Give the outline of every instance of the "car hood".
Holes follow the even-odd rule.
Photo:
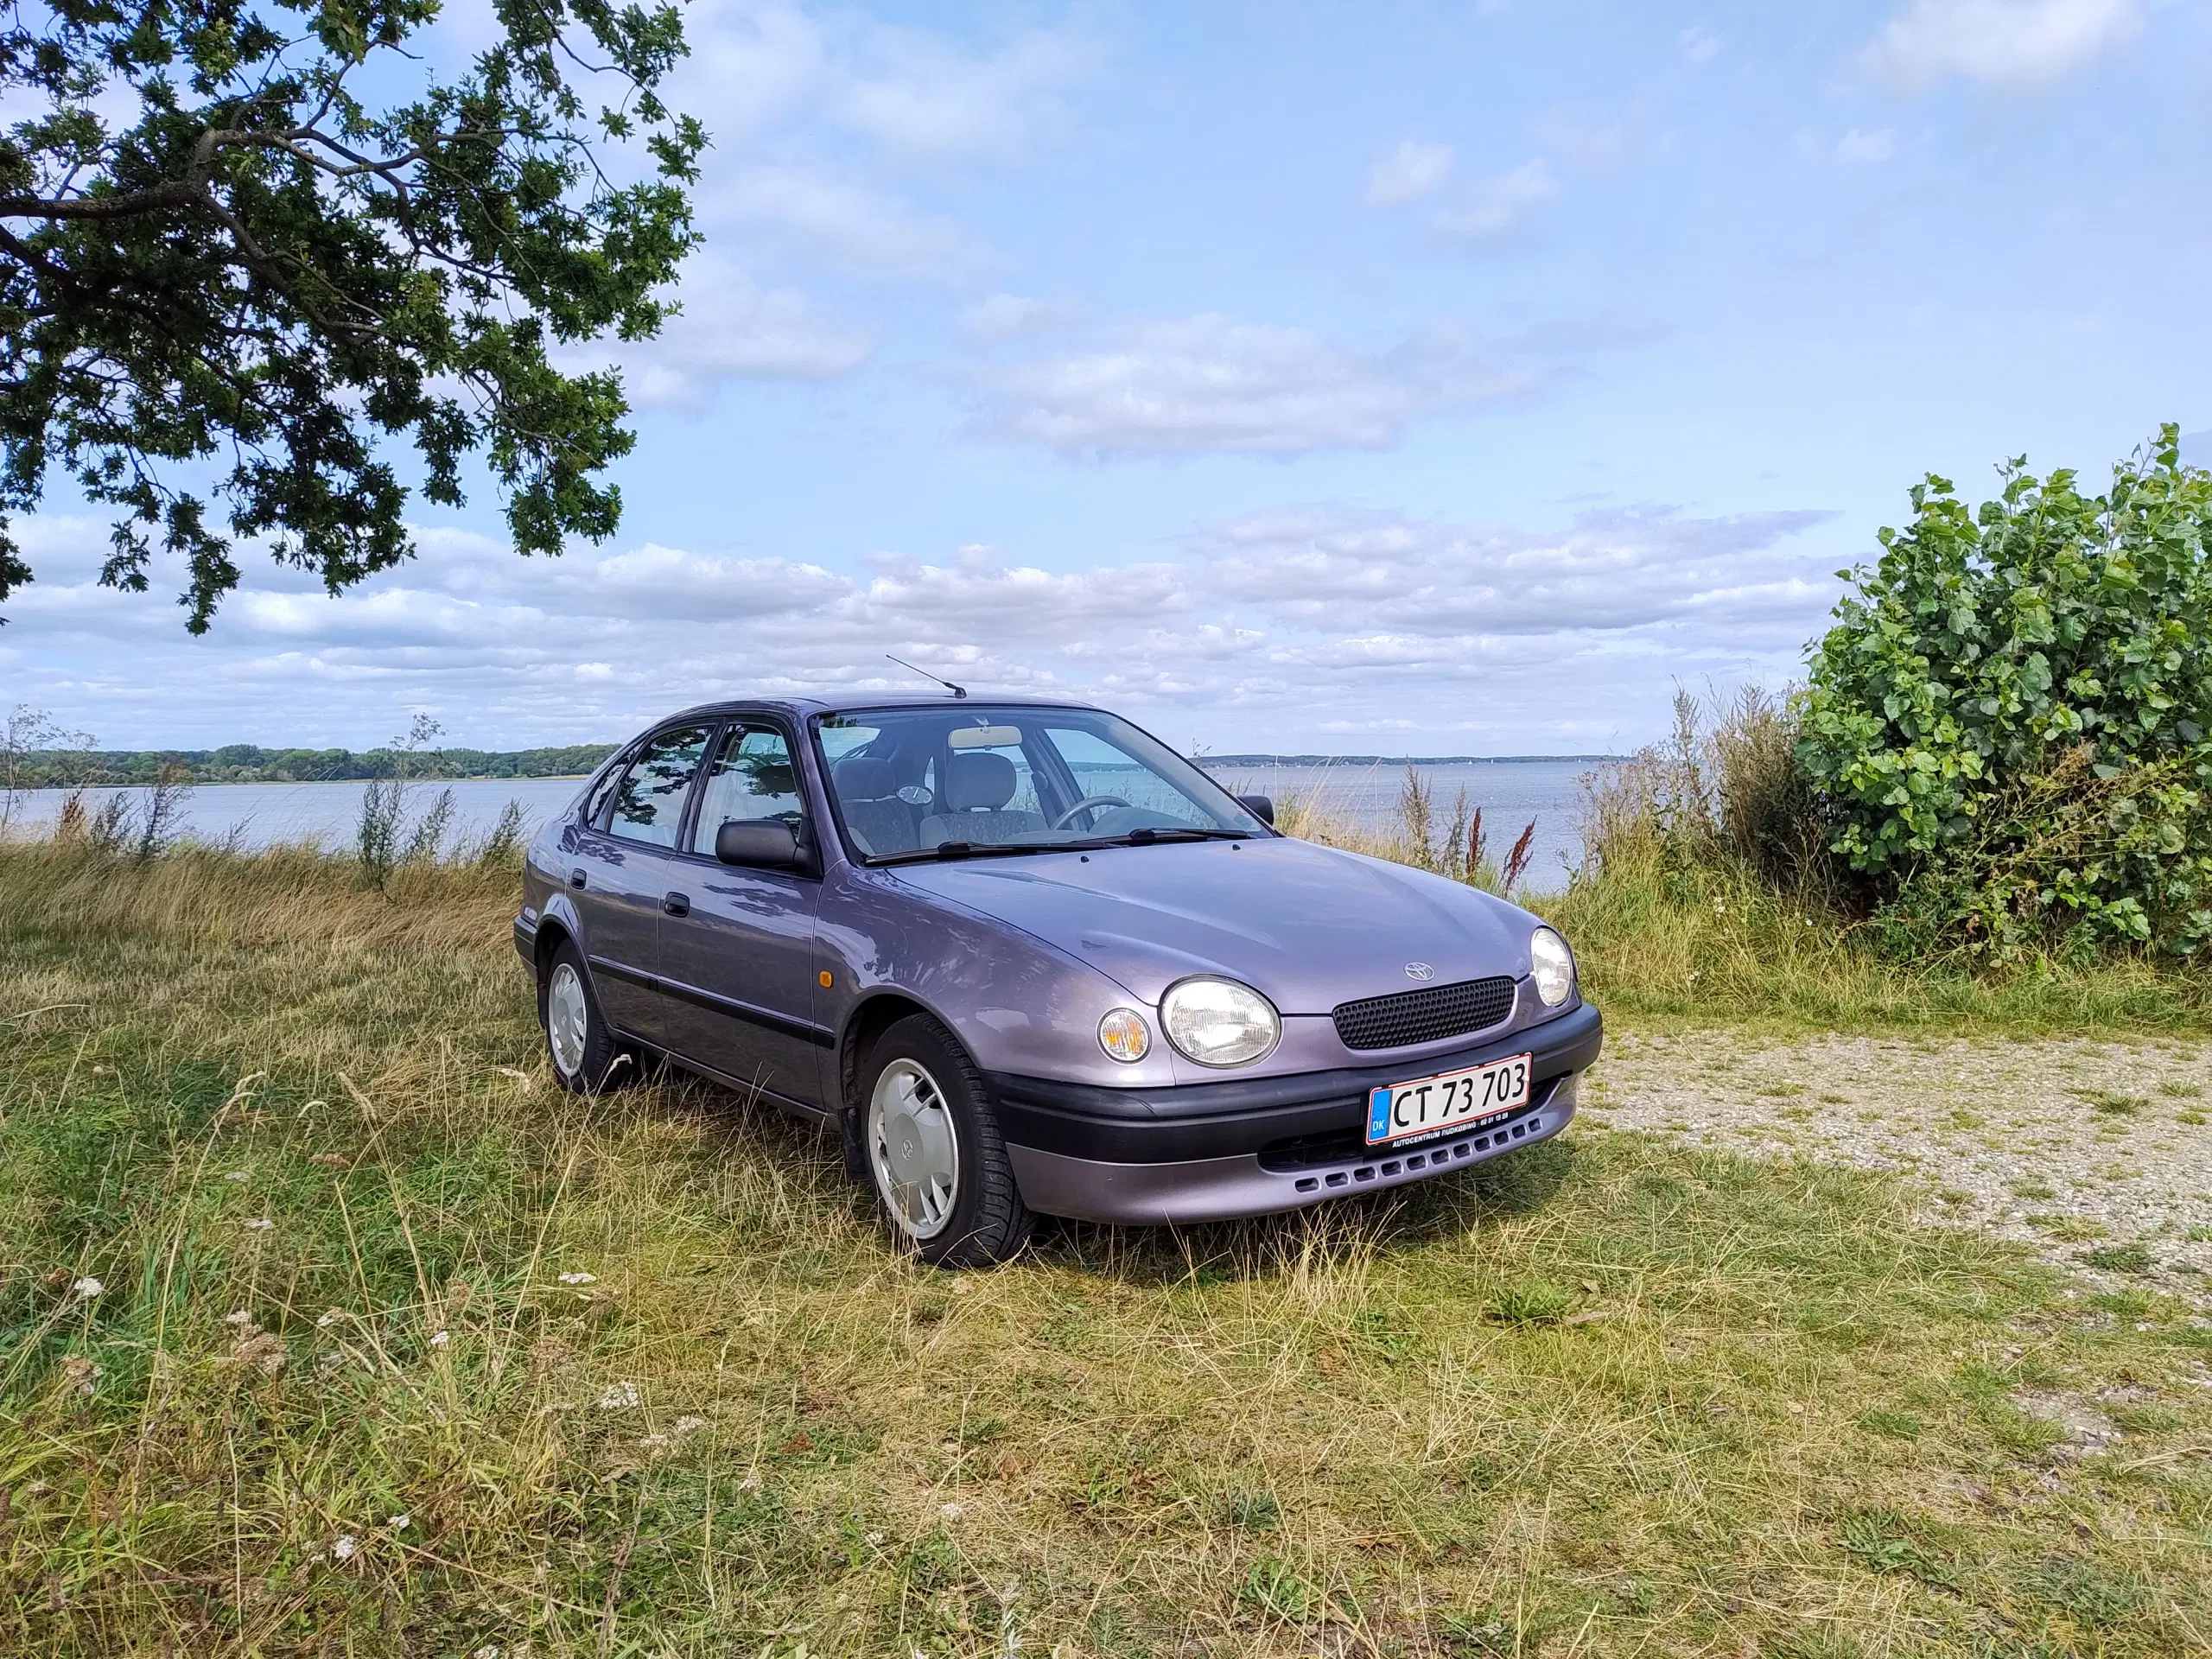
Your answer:
[[[1143,1002],[1155,1004],[1169,983],[1194,973],[1216,973],[1252,984],[1287,1014],[1322,1014],[1347,1000],[1412,989],[1420,980],[1435,982],[1529,972],[1528,939],[1534,920],[1516,907],[1463,884],[1408,868],[1287,837],[1240,842],[1167,843],[1091,851],[1086,859],[1066,852],[903,866],[891,872],[899,882],[1023,930],[1107,974]]]

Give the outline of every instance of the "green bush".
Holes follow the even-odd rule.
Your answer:
[[[2212,937],[2212,474],[2180,464],[2177,429],[2169,424],[2151,450],[2116,467],[2106,495],[2082,495],[2068,469],[2037,479],[2019,459],[2004,467],[2001,495],[1971,512],[1948,480],[1932,476],[1911,493],[1916,518],[1904,531],[1882,531],[1879,562],[1849,573],[1856,586],[1813,654],[1796,757],[1808,780],[1826,799],[1835,853],[1867,883],[1893,947],[1910,951],[1964,950],[2007,960],[2050,950],[2075,957],[2118,943],[2189,956]]]

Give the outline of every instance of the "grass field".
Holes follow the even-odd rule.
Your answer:
[[[1591,1128],[1406,1198],[1179,1235],[1061,1228],[1001,1272],[944,1277],[894,1257],[823,1138],[717,1092],[669,1084],[591,1103],[551,1088],[508,934],[511,874],[404,871],[387,898],[315,858],[176,853],[144,868],[31,847],[0,850],[0,1653],[13,1655],[2177,1655],[2212,1644],[2212,1334],[2148,1292],[2100,1298],[1995,1243],[1916,1227],[1897,1188],[1846,1171],[1707,1157]],[[1640,1020],[1666,1014],[1656,993],[1584,939],[1590,978]],[[2063,1437],[2064,1402],[2082,1402],[2121,1432],[2102,1450]],[[2150,1019],[2187,1015],[2163,980]]]

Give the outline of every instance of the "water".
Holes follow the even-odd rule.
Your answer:
[[[1433,799],[1440,835],[1449,821],[1457,792],[1464,786],[1471,806],[1482,808],[1492,855],[1500,857],[1528,823],[1535,824],[1529,880],[1538,888],[1559,888],[1580,850],[1575,826],[1580,779],[1594,763],[1583,760],[1453,762],[1419,766]],[[186,798],[178,828],[195,838],[216,842],[232,837],[245,848],[311,841],[337,850],[351,845],[359,820],[364,781],[306,784],[216,785],[196,786]],[[1231,791],[1309,800],[1350,823],[1380,830],[1395,827],[1405,772],[1402,762],[1372,765],[1238,765],[1209,768]],[[567,808],[582,786],[576,778],[462,781],[416,785],[410,803],[410,817],[427,809],[441,790],[451,790],[455,807],[447,845],[481,836],[493,828],[510,799],[521,806],[526,833]],[[17,798],[11,833],[34,836],[50,831],[62,797],[59,791],[37,791]],[[96,812],[110,795],[143,796],[143,791],[99,789],[86,791],[87,810]]]
[[[1577,826],[1582,792],[1580,780],[1599,764],[1592,760],[1482,760],[1419,765],[1415,768],[1429,791],[1437,836],[1447,830],[1459,791],[1464,787],[1470,809],[1481,809],[1490,855],[1499,860],[1528,825],[1535,825],[1527,879],[1539,890],[1559,890],[1582,853]],[[1209,766],[1208,770],[1232,792],[1267,794],[1279,800],[1293,797],[1313,803],[1326,814],[1363,828],[1395,830],[1406,770],[1403,761],[1371,764]]]

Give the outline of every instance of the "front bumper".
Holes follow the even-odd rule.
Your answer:
[[[1404,1185],[1551,1138],[1573,1117],[1579,1074],[1599,1057],[1603,1024],[1596,1008],[1583,1003],[1554,1020],[1457,1051],[1377,1066],[1153,1090],[1117,1090],[1000,1074],[986,1077],[1024,1202],[1039,1212],[1103,1222],[1155,1224],[1223,1219],[1287,1211],[1357,1192]],[[1531,1104],[1511,1114],[1411,1146],[1367,1147],[1363,1136],[1368,1091],[1373,1087],[1476,1065],[1522,1052],[1532,1054]]]

